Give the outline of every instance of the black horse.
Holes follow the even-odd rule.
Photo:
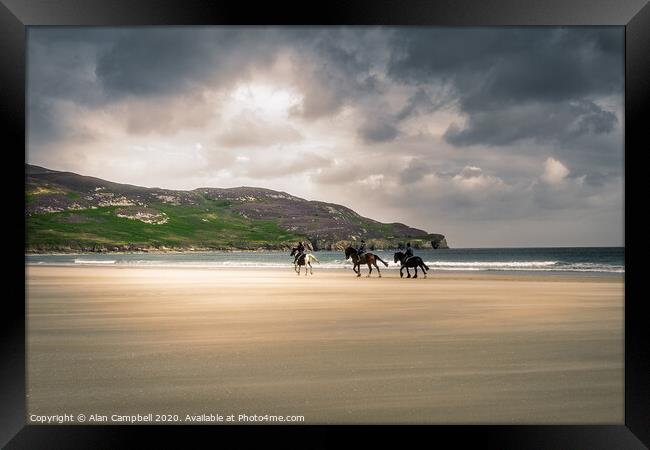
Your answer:
[[[370,277],[372,270],[372,265],[374,265],[377,270],[379,278],[382,275],[376,262],[378,260],[384,264],[387,268],[388,264],[384,261],[378,256],[372,253],[368,252],[363,253],[362,257],[359,257],[357,249],[349,246],[345,250],[345,254],[346,260],[351,258],[353,263],[353,271],[357,273],[357,277],[360,277],[361,272],[360,268],[361,264],[367,264],[369,271],[368,277]]]
[[[421,268],[425,278],[426,278],[427,271],[429,268],[423,261],[419,256],[413,256],[407,259],[404,253],[400,252],[394,253],[394,262],[396,263],[399,261],[401,265],[400,272],[400,277],[403,277],[403,269],[406,268],[407,272],[407,278],[411,278],[411,275],[408,268],[415,268],[415,274],[413,278],[417,278],[417,271],[418,267]],[[404,262],[405,258],[406,262]]]

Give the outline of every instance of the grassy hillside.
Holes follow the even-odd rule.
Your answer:
[[[224,207],[218,208],[207,208],[154,204],[152,207],[166,214],[169,218],[167,223],[159,225],[116,216],[115,212],[118,207],[101,207],[94,209],[76,210],[33,215],[27,218],[27,247],[35,250],[62,247],[77,249],[88,247],[104,247],[108,250],[123,246],[182,248],[192,247],[203,248],[239,248],[278,247],[289,244],[305,237],[281,229],[276,222],[260,220],[248,220],[235,216]]]
[[[443,235],[429,233],[398,223],[387,224],[363,217],[346,207],[329,203],[309,201],[280,192],[248,187],[228,189],[203,188],[190,191],[176,191],[117,184],[94,178],[28,166],[26,182],[26,251],[31,252],[64,251],[121,251],[167,249],[187,250],[230,249],[286,249],[302,239],[315,249],[339,248],[365,238],[371,248],[390,248],[399,246],[408,240],[416,247],[447,246]]]

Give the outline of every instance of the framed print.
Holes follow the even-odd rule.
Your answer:
[[[647,317],[638,267],[628,246],[643,219],[632,220],[632,202],[641,192],[638,160],[646,144],[641,117],[647,111],[650,7],[645,1],[609,2],[335,2],[309,10],[212,2],[2,2],[2,96],[6,133],[8,215],[22,217],[5,244],[12,254],[8,265],[4,362],[2,445],[9,447],[121,447],[140,437],[168,440],[180,429],[190,437],[231,436],[260,431],[285,439],[355,425],[384,441],[394,431],[499,448],[643,448],[649,444]]]

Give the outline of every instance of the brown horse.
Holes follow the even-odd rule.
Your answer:
[[[351,258],[353,263],[353,271],[357,273],[357,277],[360,277],[360,267],[362,263],[368,264],[369,271],[368,278],[372,272],[372,265],[374,265],[377,270],[379,278],[382,275],[376,262],[378,260],[388,267],[388,263],[382,260],[380,257],[369,252],[363,253],[359,258],[358,252],[355,248],[351,247],[347,247],[345,250],[345,254],[346,260]]]

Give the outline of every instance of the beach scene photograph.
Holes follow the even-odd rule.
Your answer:
[[[26,416],[27,424],[71,425],[462,424],[624,424],[624,27],[424,27],[188,26],[184,27],[28,27],[27,36],[25,195]]]

